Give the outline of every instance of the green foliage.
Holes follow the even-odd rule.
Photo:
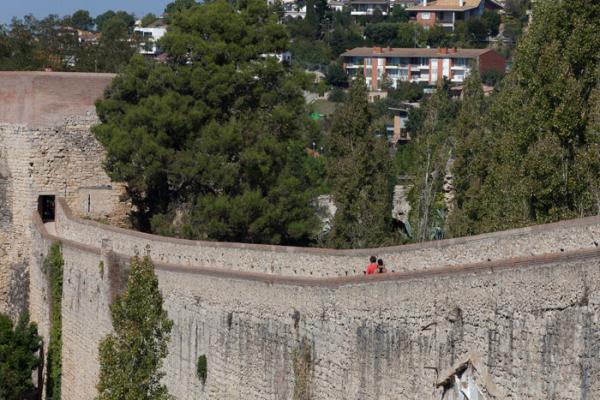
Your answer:
[[[533,21],[528,33],[518,45],[513,72],[504,79],[500,92],[479,124],[463,132],[465,136],[456,162],[457,210],[453,218],[454,234],[477,233],[548,222],[600,213],[600,190],[597,177],[600,170],[600,128],[598,117],[600,106],[600,60],[590,54],[600,54],[600,38],[597,33],[600,29],[600,5],[594,2],[575,0],[568,2],[541,2],[535,7]]]
[[[328,98],[329,101],[337,103],[341,103],[345,101],[346,99],[346,94],[344,90],[338,87],[334,87],[331,91]]]
[[[197,364],[197,375],[203,385],[206,383],[208,368],[207,363],[207,359],[206,355],[201,355],[198,357]]]
[[[347,101],[335,112],[329,143],[329,152],[327,160],[328,177],[332,188],[332,193],[337,209],[333,222],[333,226],[328,238],[329,245],[338,248],[347,247],[352,248],[371,247],[387,243],[390,239],[390,222],[392,193],[391,168],[388,145],[384,139],[376,138],[372,131],[372,116],[368,106],[365,82],[357,78],[351,86]]]
[[[93,26],[93,20],[87,10],[79,10],[72,14],[71,19],[71,23],[73,27],[78,29],[85,30],[90,30]]]
[[[313,345],[309,342],[307,338],[303,338],[298,347],[294,351],[293,357],[294,385],[293,400],[310,400],[312,397],[312,389],[311,385],[312,381],[313,359]]]
[[[165,11],[166,14],[174,14],[178,12],[184,11],[189,9],[198,4],[195,0],[175,0],[174,2],[168,3],[164,11]]]
[[[397,36],[398,32],[398,24],[394,23],[384,22],[379,23],[373,23],[366,26],[364,34],[371,41],[376,45],[386,46],[391,45]]]
[[[147,13],[141,20],[141,23],[142,27],[147,27],[153,23],[158,19],[155,14],[151,13]]]
[[[61,399],[62,353],[62,313],[63,275],[64,260],[63,260],[60,243],[56,242],[50,247],[49,252],[43,263],[43,270],[49,280],[50,286],[50,315],[51,319],[50,328],[50,337],[47,356],[47,362],[46,395],[48,399]]]
[[[488,70],[482,74],[481,79],[484,84],[490,86],[496,86],[500,84],[504,78],[505,74],[505,73],[502,72],[497,70]]]
[[[224,1],[211,2],[174,15],[163,44],[171,59],[168,64],[155,64],[136,57],[107,93],[107,97],[96,106],[103,124],[95,128],[96,136],[107,148],[107,169],[113,179],[127,183],[127,192],[136,208],[133,218],[136,228],[198,239],[272,243],[305,244],[312,242],[318,222],[311,205],[313,190],[319,183],[311,182],[303,168],[308,135],[315,126],[309,119],[299,82],[305,78],[296,76],[296,71],[269,59],[262,59],[261,54],[285,50],[289,39],[285,29],[263,1],[252,0],[236,8]],[[182,213],[181,223],[175,226],[172,222],[176,213]]]
[[[337,63],[332,63],[328,66],[326,75],[327,83],[335,87],[339,88],[348,87],[348,77],[341,64]]]
[[[319,69],[329,64],[332,57],[330,50],[324,42],[304,39],[298,39],[291,44],[290,49],[294,62],[310,70]]]
[[[124,25],[126,29],[131,30],[135,23],[135,19],[133,15],[124,11],[117,11],[109,10],[102,14],[98,15],[95,19],[96,26],[96,30],[104,33],[109,26],[110,25],[115,25],[116,21],[120,21],[120,25]]]
[[[15,327],[8,315],[0,314],[0,399],[7,400],[23,400],[36,398],[37,392],[32,380],[32,372],[41,365],[38,353],[42,344],[42,339],[37,333],[37,327],[35,323],[29,321],[29,316],[26,312],[19,319]]]
[[[131,267],[126,291],[118,297],[111,306],[111,311],[114,333],[109,335],[102,340],[99,347],[100,367],[100,374],[98,386],[99,400],[154,399],[170,399],[166,386],[160,382],[165,372],[161,372],[162,362],[168,352],[167,346],[173,324],[163,307],[163,300],[151,260],[147,257],[142,258],[134,257],[131,261]]]
[[[390,20],[392,22],[397,22],[395,23],[403,22],[407,22],[409,21],[409,17],[408,13],[404,7],[400,6],[396,6],[392,8]]]
[[[457,113],[457,103],[450,99],[447,85],[441,83],[437,88],[436,93],[426,100],[419,109],[412,109],[409,115],[409,128],[415,148],[415,154],[411,154],[415,161],[411,174],[414,178],[414,186],[410,194],[412,206],[410,218],[415,240],[422,241],[439,238],[439,232],[444,232],[443,220],[439,217],[445,208],[445,204],[440,199],[444,176],[448,168],[448,161],[452,155],[453,142],[448,130]]]

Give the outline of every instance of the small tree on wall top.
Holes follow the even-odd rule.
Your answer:
[[[120,295],[111,307],[114,333],[107,336],[100,344],[100,359],[99,400],[118,400],[141,399],[163,400],[172,398],[168,393],[166,386],[160,382],[165,373],[160,372],[162,361],[168,352],[167,346],[173,323],[163,308],[163,299],[158,287],[158,280],[154,272],[154,267],[149,257],[133,257],[126,291]]]

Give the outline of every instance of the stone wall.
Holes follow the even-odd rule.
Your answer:
[[[180,240],[115,228],[91,221],[74,219],[63,202],[59,201],[57,208],[57,230],[63,238],[98,247],[103,239],[110,238],[116,252],[129,255],[144,252],[147,247],[152,258],[159,262],[184,266],[204,266],[228,270],[267,273],[288,276],[322,277],[343,276],[354,276],[362,273],[371,254],[377,255],[385,260],[389,270],[397,272],[420,271],[447,265],[458,265],[548,254],[552,253],[595,248],[600,241],[600,217],[595,217],[469,237],[410,245],[361,250],[334,250],[324,249]]]
[[[177,399],[295,399],[301,386],[309,389],[312,399],[441,399],[444,388],[436,386],[467,360],[475,367],[478,390],[489,399],[594,399],[600,397],[600,250],[593,249],[525,259],[500,261],[414,273],[385,274],[374,277],[322,278],[288,277],[214,269],[209,266],[169,265],[157,262],[157,272],[167,311],[175,323],[165,367],[165,382]],[[63,308],[63,400],[94,398],[98,370],[96,345],[111,329],[108,306],[114,293],[122,287],[129,254],[109,253],[110,241],[104,240],[104,247],[62,239],[65,264]],[[201,354],[208,357],[208,379],[203,385],[196,375],[196,361]],[[52,239],[38,222],[41,243],[50,243]],[[112,239],[112,247],[126,237],[120,236]],[[110,238],[112,229],[103,233]],[[79,235],[85,238],[87,227]],[[130,233],[134,242],[138,234]]]
[[[117,223],[124,221],[128,206],[119,202],[122,186],[112,184],[102,167],[105,153],[101,145],[94,138],[90,129],[98,120],[94,111],[94,100],[99,98],[114,76],[109,74],[75,74],[24,72],[0,72],[0,312],[6,312],[14,316],[26,309],[29,298],[28,266],[32,248],[31,235],[31,212],[37,208],[38,196],[43,195],[64,196],[78,216],[111,221]]]

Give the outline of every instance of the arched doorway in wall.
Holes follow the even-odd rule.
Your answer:
[[[40,195],[38,198],[38,212],[43,222],[43,223],[54,222],[55,218],[55,195]]]

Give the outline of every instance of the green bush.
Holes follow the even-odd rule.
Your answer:
[[[203,385],[206,383],[207,375],[207,359],[206,355],[201,355],[198,357],[197,364],[197,375]]]
[[[51,319],[50,338],[47,357],[47,383],[46,394],[47,398],[57,400],[61,398],[61,380],[62,362],[61,358],[62,350],[62,322],[61,311],[63,287],[63,270],[64,262],[61,251],[61,246],[59,242],[55,242],[51,247],[48,255],[45,259],[43,265],[43,270],[49,280],[51,297],[50,301],[51,313]]]

